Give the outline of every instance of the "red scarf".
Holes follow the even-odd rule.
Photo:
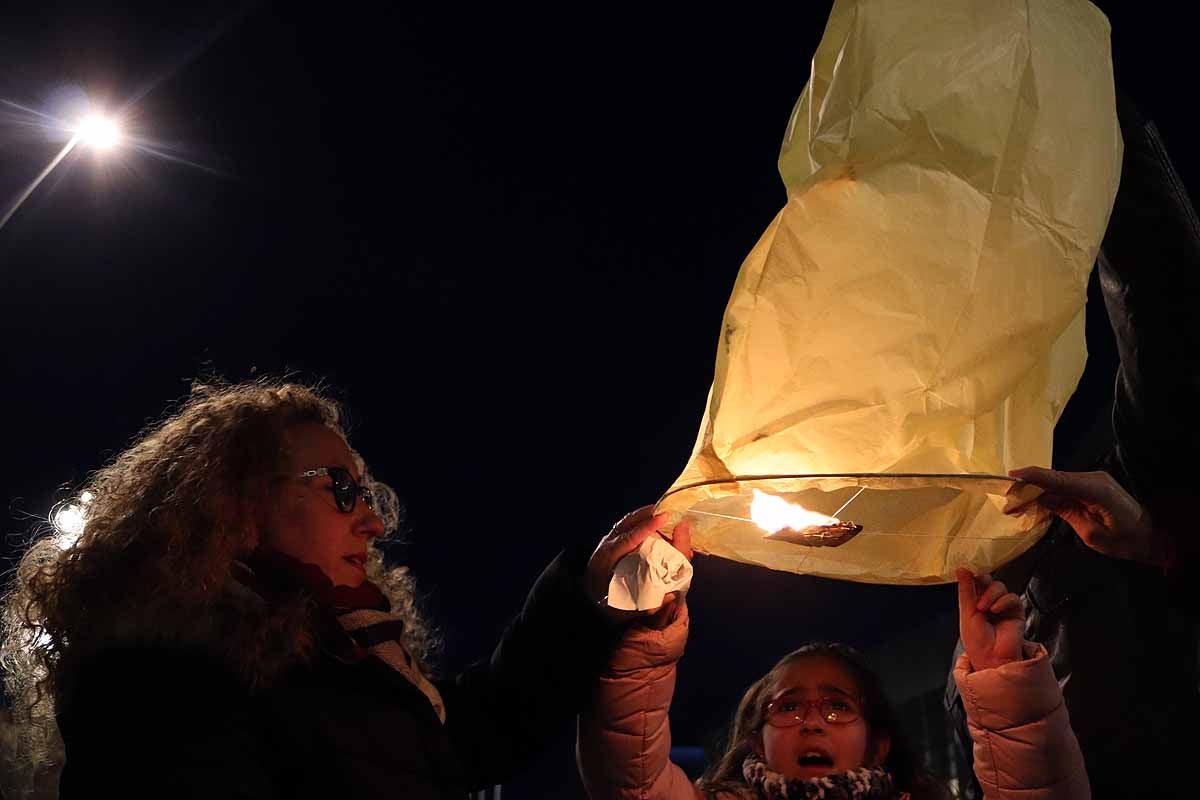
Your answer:
[[[314,629],[322,648],[337,659],[351,663],[359,662],[369,655],[369,648],[376,638],[399,638],[403,632],[403,623],[398,621],[378,631],[371,630],[359,635],[348,634],[338,622],[337,617],[348,612],[365,609],[390,612],[390,604],[385,595],[367,579],[358,587],[338,586],[318,567],[275,551],[259,550],[235,571],[235,578],[269,603],[293,596],[298,592],[309,595],[317,606],[313,619]]]
[[[336,613],[352,610],[367,609],[390,611],[390,604],[384,594],[368,579],[357,587],[335,586],[330,578],[317,566],[275,551],[259,550],[246,562],[252,574],[250,582],[242,581],[261,594],[276,596],[301,590],[311,595],[317,604]]]
[[[445,723],[445,708],[440,693],[424,675],[402,643],[405,626],[403,620],[391,614],[389,600],[374,584],[366,580],[358,587],[335,586],[320,568],[277,552],[261,551],[252,556],[237,572],[237,579],[267,600],[293,594],[298,590],[309,594],[319,607],[314,619],[315,631],[321,646],[328,654],[344,662],[357,663],[373,655],[400,674],[426,696],[440,722]]]

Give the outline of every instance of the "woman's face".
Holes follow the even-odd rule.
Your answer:
[[[761,729],[760,754],[770,769],[787,777],[807,779],[880,763],[886,756],[889,743],[885,737],[872,748],[869,728],[862,716],[850,723],[830,723],[823,718],[817,706],[820,698],[849,699],[861,708],[860,689],[848,670],[836,659],[823,656],[807,656],[796,659],[784,668],[768,701],[792,703],[803,720],[789,727],[780,727],[767,723]]]
[[[304,423],[293,428],[287,434],[288,452],[283,469],[286,476],[277,482],[260,539],[261,546],[320,568],[335,585],[357,587],[367,579],[363,565],[371,540],[385,531],[378,516],[359,498],[350,514],[340,511],[331,490],[332,480],[327,476],[308,478],[293,477],[306,471],[326,467],[343,467],[357,482],[363,478],[343,437],[320,423]]]

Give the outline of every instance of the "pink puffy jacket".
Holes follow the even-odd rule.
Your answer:
[[[668,713],[676,681],[676,665],[686,645],[689,621],[686,606],[681,604],[673,621],[662,630],[631,626],[601,680],[595,703],[580,717],[576,755],[586,787],[592,800],[702,800],[703,795],[669,757],[671,742]],[[1026,644],[1026,660],[975,673],[964,655],[953,670],[964,701],[974,741],[975,771],[988,800],[1072,800],[1091,797],[1082,756],[1045,651],[1040,645]]]

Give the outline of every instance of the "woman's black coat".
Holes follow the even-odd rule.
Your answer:
[[[390,798],[464,798],[470,790],[500,783],[566,725],[590,691],[614,641],[614,632],[579,588],[585,557],[561,555],[545,570],[491,656],[451,680],[438,683],[448,713],[442,726],[424,695],[374,656],[351,664],[321,650],[309,665],[298,666],[269,688],[253,693],[206,653],[154,645],[122,645],[109,648],[89,663],[71,694],[60,704],[59,723],[68,754],[59,789],[63,800],[97,797],[226,798]]]

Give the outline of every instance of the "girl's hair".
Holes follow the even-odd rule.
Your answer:
[[[237,384],[199,383],[179,406],[141,432],[135,442],[87,480],[70,510],[83,529],[65,531],[47,525],[35,532],[3,600],[0,654],[15,719],[25,725],[31,737],[23,749],[35,762],[53,738],[53,698],[68,690],[81,661],[110,642],[135,639],[217,646],[218,654],[250,686],[267,684],[288,665],[308,656],[312,645],[306,597],[269,607],[234,579],[234,566],[258,545],[258,522],[271,501],[272,484],[287,456],[287,431],[302,423],[319,423],[344,436],[340,407],[317,388],[271,379]],[[417,611],[413,581],[403,568],[388,570],[374,548],[367,572],[406,623],[404,642],[414,656],[427,665],[437,642]],[[371,479],[357,453],[353,454],[377,500],[376,509],[390,534],[399,526],[400,508],[393,490]]]
[[[769,672],[749,687],[740,702],[732,720],[724,751],[720,758],[709,767],[698,782],[698,787],[707,793],[725,792],[746,796],[748,787],[743,775],[743,762],[753,751],[765,719],[766,705],[779,688],[778,683],[784,671],[793,663],[802,658],[821,657],[833,659],[844,667],[856,683],[863,700],[863,717],[867,724],[872,748],[883,735],[891,741],[888,755],[881,766],[890,773],[898,790],[909,793],[914,800],[944,800],[950,797],[948,790],[920,768],[917,757],[884,694],[878,676],[867,666],[858,652],[844,643],[809,643],[783,657]]]

